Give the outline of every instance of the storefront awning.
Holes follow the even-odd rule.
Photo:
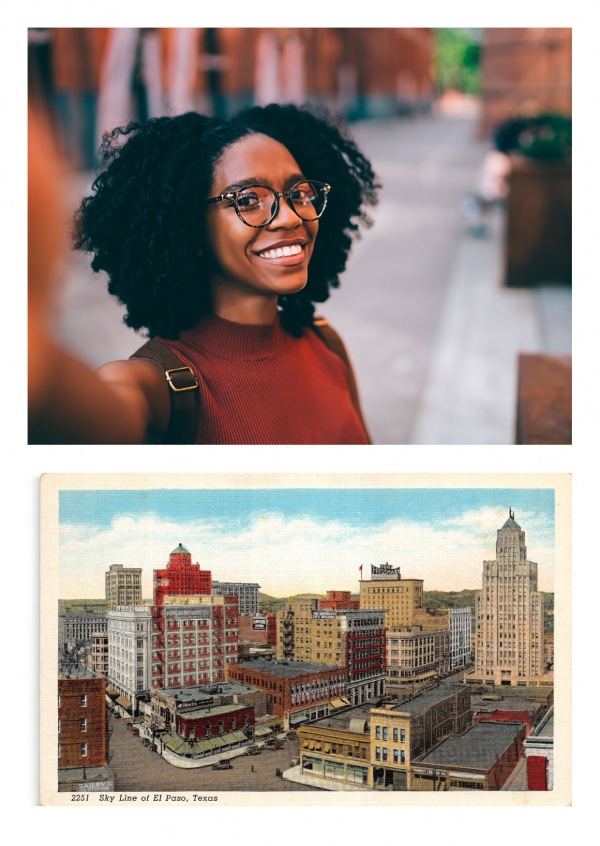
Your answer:
[[[269,734],[272,734],[273,730],[272,727],[264,726],[260,726],[255,731],[255,737],[263,737]]]
[[[132,704],[129,700],[122,696],[120,696],[116,699],[116,703],[122,707],[128,710],[131,710]]]
[[[297,725],[301,723],[306,721],[307,718],[305,712],[300,714],[290,714],[289,721],[290,725]]]
[[[330,701],[330,705],[334,708],[338,708],[345,707],[347,703],[347,699],[345,702],[342,698],[337,698]]]
[[[239,742],[244,742],[248,740],[248,739],[245,734],[241,731],[237,730],[231,733],[235,740]]]
[[[105,692],[111,697],[118,697],[119,695],[118,691],[114,689],[111,685],[107,685],[106,690]]]

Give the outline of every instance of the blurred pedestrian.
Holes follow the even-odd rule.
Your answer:
[[[377,186],[371,166],[348,135],[332,120],[291,105],[249,109],[228,122],[192,113],[118,127],[104,140],[103,155],[106,166],[76,216],[74,246],[93,254],[92,269],[108,273],[109,291],[128,307],[125,322],[134,329],[146,329],[152,340],[129,359],[104,365],[97,373],[121,410],[113,414],[102,442],[135,443],[357,444],[369,442],[350,363],[341,339],[325,321],[314,320],[315,303],[324,302],[338,284],[358,225],[371,223],[364,208],[375,203]]]

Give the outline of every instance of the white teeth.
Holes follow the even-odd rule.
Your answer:
[[[262,252],[259,255],[264,258],[273,259],[285,256],[297,255],[302,252],[302,247],[299,243],[294,245],[278,248]]]

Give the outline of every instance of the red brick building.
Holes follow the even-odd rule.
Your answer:
[[[239,638],[241,643],[249,643],[276,646],[277,640],[277,632],[275,615],[271,614],[262,615],[258,614],[239,614]]]
[[[319,600],[318,604],[319,610],[331,609],[338,610],[354,610],[359,609],[360,605],[359,600],[353,600],[352,595],[350,591],[328,591],[326,600]]]
[[[252,728],[255,722],[254,710],[252,706],[231,704],[197,709],[176,714],[176,731],[183,739],[207,739],[220,736],[226,733],[244,729],[248,738],[252,737]]]
[[[531,719],[529,711],[496,710],[489,713],[483,713],[474,715],[474,723],[485,721],[510,722],[518,721],[526,726],[526,737],[531,733]]]
[[[106,766],[108,746],[108,737],[106,727],[106,704],[105,700],[106,680],[82,665],[78,665],[58,678],[58,768],[92,768]]]
[[[502,122],[521,114],[532,114],[536,112],[556,112],[570,116],[572,109],[572,30],[568,28],[509,28],[493,27],[484,30],[482,48],[482,114],[480,128],[481,136],[486,137]]]
[[[475,724],[463,734],[448,736],[428,752],[415,760],[412,767],[411,789],[426,791],[463,790],[500,790],[514,769],[523,753],[526,727],[518,722],[483,721]]]
[[[199,564],[193,564],[191,553],[180,543],[176,549],[170,554],[168,568],[161,570],[154,570],[153,581],[154,604],[162,607],[165,596],[199,595],[207,595],[211,593],[212,579],[212,572],[200,570]]]
[[[255,659],[241,663],[228,665],[228,678],[265,690],[267,694],[267,709],[269,714],[283,717],[285,723],[289,722],[290,726],[302,721],[329,715],[331,700],[340,700],[346,693],[346,672],[344,667],[338,667],[302,661],[280,661],[260,659]]]
[[[164,604],[152,606],[152,688],[177,688],[225,681],[227,664],[238,662],[238,600],[236,596],[193,596],[169,596],[164,598]]]

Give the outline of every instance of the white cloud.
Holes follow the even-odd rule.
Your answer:
[[[212,571],[214,580],[257,581],[267,594],[288,595],[299,592],[323,592],[329,589],[357,590],[360,565],[364,565],[363,575],[369,577],[369,565],[387,562],[401,568],[403,578],[424,578],[425,589],[455,590],[480,587],[483,560],[495,557],[496,530],[505,522],[507,512],[489,508],[470,512],[436,524],[395,520],[366,528],[339,521],[321,521],[309,516],[287,519],[279,513],[257,513],[242,525],[198,521],[183,523],[162,520],[159,515],[120,516],[106,529],[68,525],[61,526],[61,564],[60,595],[64,597],[102,596],[104,591],[104,573],[112,563],[144,568],[143,594],[149,598],[152,592],[152,570],[167,567],[169,553],[181,542],[190,550],[194,562]],[[533,512],[515,516],[527,533],[529,557],[540,565],[540,589],[552,590],[554,557],[551,527],[544,516]]]

